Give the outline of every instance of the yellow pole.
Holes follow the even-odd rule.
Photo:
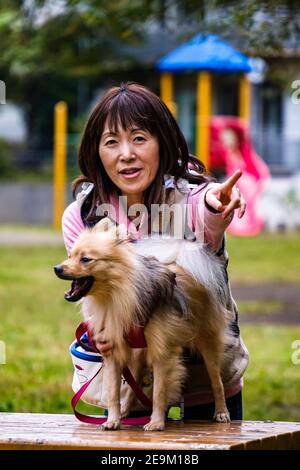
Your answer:
[[[174,83],[173,76],[171,73],[165,72],[161,74],[160,79],[160,90],[161,98],[168,107],[171,112],[176,119],[177,112],[177,109],[176,104],[174,100]]]
[[[251,85],[249,81],[244,74],[240,79],[239,100],[239,114],[240,118],[244,119],[247,125],[251,124],[250,123],[251,115]]]
[[[212,77],[210,73],[204,71],[198,73],[197,87],[196,125],[196,155],[204,164],[207,170],[209,163],[209,140],[210,138],[209,125],[211,113],[212,89]]]
[[[60,229],[61,225],[61,220],[65,205],[66,167],[67,134],[67,104],[62,101],[55,104],[54,123],[54,170],[53,193],[53,224],[55,229]]]

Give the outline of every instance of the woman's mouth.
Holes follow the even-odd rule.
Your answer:
[[[143,170],[140,168],[127,168],[129,169],[125,169],[121,171],[120,172],[120,173],[123,177],[127,179],[131,179],[137,177],[140,173]]]

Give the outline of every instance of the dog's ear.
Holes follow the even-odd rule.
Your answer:
[[[106,217],[102,219],[96,224],[95,225],[92,230],[102,232],[107,232],[111,230],[112,228],[116,228],[116,223],[112,221],[109,217]]]
[[[128,235],[126,226],[124,224],[120,224],[113,229],[112,230],[114,237],[114,238],[118,244],[124,242],[129,241],[129,237]]]
[[[112,221],[109,217],[106,217],[99,222],[91,229],[97,232],[108,232],[109,237],[116,241],[118,244],[125,241],[128,241],[128,236],[126,227],[124,224],[116,225],[116,223]]]

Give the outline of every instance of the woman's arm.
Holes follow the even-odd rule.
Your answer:
[[[188,201],[189,207],[189,223],[190,227],[195,233],[198,240],[203,242],[209,246],[213,251],[217,252],[221,246],[225,231],[232,219],[236,208],[239,208],[239,217],[243,216],[246,206],[245,202],[234,185],[243,173],[239,170],[223,183],[211,183],[201,190],[197,188],[190,193]]]
[[[80,215],[80,210],[78,206],[77,201],[72,202],[65,210],[62,219],[62,230],[64,243],[67,251],[69,253],[75,241],[79,235],[85,228]]]
[[[235,185],[240,177],[242,176],[242,170],[236,170],[225,182],[221,183],[211,183],[209,190],[206,191],[205,202],[209,208],[222,214],[222,218],[226,219],[229,216],[234,214],[235,209],[239,208],[238,218],[240,218],[244,215],[246,207],[245,201],[241,195],[239,189]]]

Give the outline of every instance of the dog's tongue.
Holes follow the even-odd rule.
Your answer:
[[[65,296],[64,296],[67,301],[75,302],[79,300],[86,295],[89,291],[94,281],[93,277],[85,277],[87,278],[83,278],[77,279],[72,281],[71,287],[69,291],[65,293]]]
[[[65,299],[69,301],[75,301],[77,300],[77,296],[80,290],[80,286],[78,281],[77,280],[73,280],[71,284],[71,288],[65,294]]]

